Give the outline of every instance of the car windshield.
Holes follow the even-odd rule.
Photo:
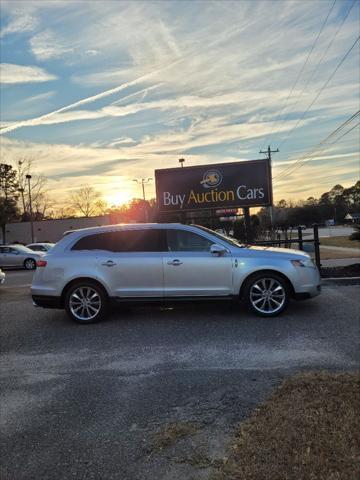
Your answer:
[[[196,225],[196,227],[209,233],[210,233],[221,240],[233,246],[243,248],[245,247],[245,245],[240,243],[235,239],[231,237],[221,234],[210,229],[205,227]]]

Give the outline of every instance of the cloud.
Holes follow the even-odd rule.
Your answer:
[[[35,66],[28,66],[5,63],[0,63],[0,78],[2,83],[5,84],[29,83],[44,82],[54,80],[57,78],[56,76],[47,72],[43,69],[39,67]]]
[[[9,23],[0,31],[0,38],[4,37],[9,34],[20,33],[34,30],[37,24],[37,21],[35,17],[29,14],[21,14],[20,11],[17,11],[17,15],[15,15],[13,19],[11,19]]]
[[[18,150],[33,151],[50,174],[56,176],[59,192],[89,178],[104,185],[115,179],[152,173],[152,166],[176,166],[178,155],[185,155],[188,165],[256,158],[263,137],[273,131],[270,144],[275,148],[302,115],[358,33],[357,4],[296,105],[296,101],[346,11],[344,2],[336,2],[332,14],[286,107],[281,108],[303,64],[330,6],[327,2],[315,1],[310,10],[305,2],[258,1],[254,2],[191,2],[184,8],[183,2],[48,2],[31,2],[34,9],[27,13],[36,19],[37,27],[29,43],[24,43],[24,49],[30,47],[38,62],[56,61],[56,71],[61,71],[64,82],[57,92],[56,107],[30,113],[30,109],[11,115],[14,103],[9,92],[9,120],[0,133],[14,132],[13,137],[38,139],[16,146]],[[286,145],[286,150],[306,150],[315,145],[353,113],[357,92],[355,81],[358,63],[353,52],[292,135]],[[280,185],[282,192],[296,190],[296,182],[302,182],[304,189],[316,182],[325,182],[327,170],[311,170],[322,161],[318,160],[299,170],[299,175]],[[274,171],[290,162],[288,154],[282,151],[275,157]],[[323,159],[333,165],[342,158],[352,163],[353,157],[339,157]],[[338,170],[339,175],[349,175],[345,168]],[[26,95],[37,98],[39,89]],[[23,131],[20,127],[42,127]],[[46,145],[45,140],[55,145]]]
[[[46,92],[29,97],[24,99],[21,103],[27,103],[38,102],[42,102],[47,100],[54,96],[57,93],[54,91],[50,91]]]
[[[68,47],[60,43],[55,38],[54,34],[49,29],[38,34],[31,38],[30,43],[31,49],[33,54],[39,61],[43,61],[51,59],[55,59],[63,57],[67,54],[71,53],[74,49],[72,47]]]
[[[123,84],[119,86],[112,89],[106,90],[98,94],[87,97],[80,100],[71,104],[56,110],[44,115],[28,120],[15,123],[9,127],[3,128],[0,133],[3,134],[22,127],[27,126],[39,125],[43,121],[47,120],[53,116],[66,111],[85,104],[91,103],[109,96],[145,81],[150,79],[150,78],[158,73],[156,70],[147,74],[132,81]],[[168,68],[179,62],[176,61],[166,67]]]

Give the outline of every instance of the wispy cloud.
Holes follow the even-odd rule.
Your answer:
[[[53,97],[56,93],[53,89],[52,91],[50,91],[46,92],[31,96],[22,100],[22,103],[43,102],[46,101]]]
[[[55,59],[63,57],[74,51],[72,47],[68,47],[56,41],[53,34],[50,30],[46,30],[39,33],[31,38],[30,42],[31,50],[34,55],[39,61],[43,61],[51,59]]]
[[[0,79],[3,84],[30,83],[45,82],[53,80],[57,78],[56,76],[47,72],[42,68],[35,66],[30,66],[20,65],[5,63],[0,63]]]
[[[9,34],[12,34],[20,32],[25,32],[34,30],[37,22],[35,18],[30,15],[25,15],[15,18],[6,25],[0,32],[0,38],[5,36]]]
[[[9,37],[11,42],[17,38],[27,57],[31,55],[40,65],[62,77],[51,89],[57,92],[55,98],[47,97],[39,85],[29,85],[21,98],[15,100],[9,86],[4,90],[7,101],[2,118],[9,119],[0,131],[8,153],[13,159],[22,149],[34,153],[56,179],[57,188],[64,189],[92,178],[103,188],[106,182],[125,182],[124,178],[152,173],[153,166],[168,166],[182,154],[190,165],[255,158],[264,138],[272,131],[271,144],[276,147],[296,123],[358,34],[358,1],[308,86],[302,91],[352,0],[337,1],[326,26],[285,110],[282,106],[303,64],[330,6],[328,2],[313,0],[309,9],[309,2],[287,1],[195,1],[185,3],[181,1],[163,2],[115,2],[111,1],[55,2],[23,2],[24,15],[33,18],[35,27],[29,36]],[[357,97],[356,79],[358,62],[354,51],[289,138],[285,149],[305,151],[315,145],[350,115]],[[299,189],[298,182],[313,189],[316,182],[326,182],[327,169],[319,172],[320,158],[279,184],[280,193]],[[331,171],[347,179],[350,171],[356,172],[352,156],[341,158],[335,150],[335,157],[323,159],[327,163],[349,162],[342,167]],[[274,171],[283,168],[289,160],[288,153],[281,152],[275,156]],[[32,138],[32,142],[9,144],[6,134],[11,132],[11,139]],[[41,103],[41,109],[31,112],[28,104]],[[11,13],[7,25],[14,21],[12,1],[7,8]],[[8,51],[7,61],[22,63]],[[356,148],[351,143],[351,151],[342,149],[344,154],[352,154]],[[57,158],[50,165],[46,158]]]

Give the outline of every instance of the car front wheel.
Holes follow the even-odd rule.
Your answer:
[[[258,274],[254,276],[247,282],[245,292],[245,298],[249,309],[257,315],[265,317],[273,317],[278,315],[286,309],[289,299],[289,288],[286,280],[279,275],[264,272],[264,274]]]
[[[36,269],[36,261],[34,259],[30,258],[29,258],[24,261],[24,268],[27,270],[32,270]]]
[[[106,316],[108,308],[108,300],[105,291],[97,284],[89,282],[80,282],[72,286],[67,292],[65,299],[65,308],[69,317],[77,323],[86,324],[98,322]]]

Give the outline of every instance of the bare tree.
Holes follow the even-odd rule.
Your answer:
[[[23,211],[23,217],[26,218],[29,214],[30,207],[29,186],[26,176],[31,175],[31,181],[30,185],[33,211],[35,219],[41,219],[45,217],[49,209],[53,207],[53,202],[48,195],[47,184],[47,178],[43,175],[38,175],[33,173],[33,159],[28,157],[23,157],[17,161],[18,171],[18,180],[21,203]]]
[[[87,217],[93,216],[100,213],[102,209],[100,206],[103,207],[104,203],[101,198],[101,194],[92,187],[88,185],[82,185],[79,190],[72,194],[69,204],[78,212]]]
[[[63,205],[58,208],[55,211],[54,217],[57,218],[61,219],[62,218],[73,218],[77,215],[74,214],[76,213],[73,207],[67,205]]]

